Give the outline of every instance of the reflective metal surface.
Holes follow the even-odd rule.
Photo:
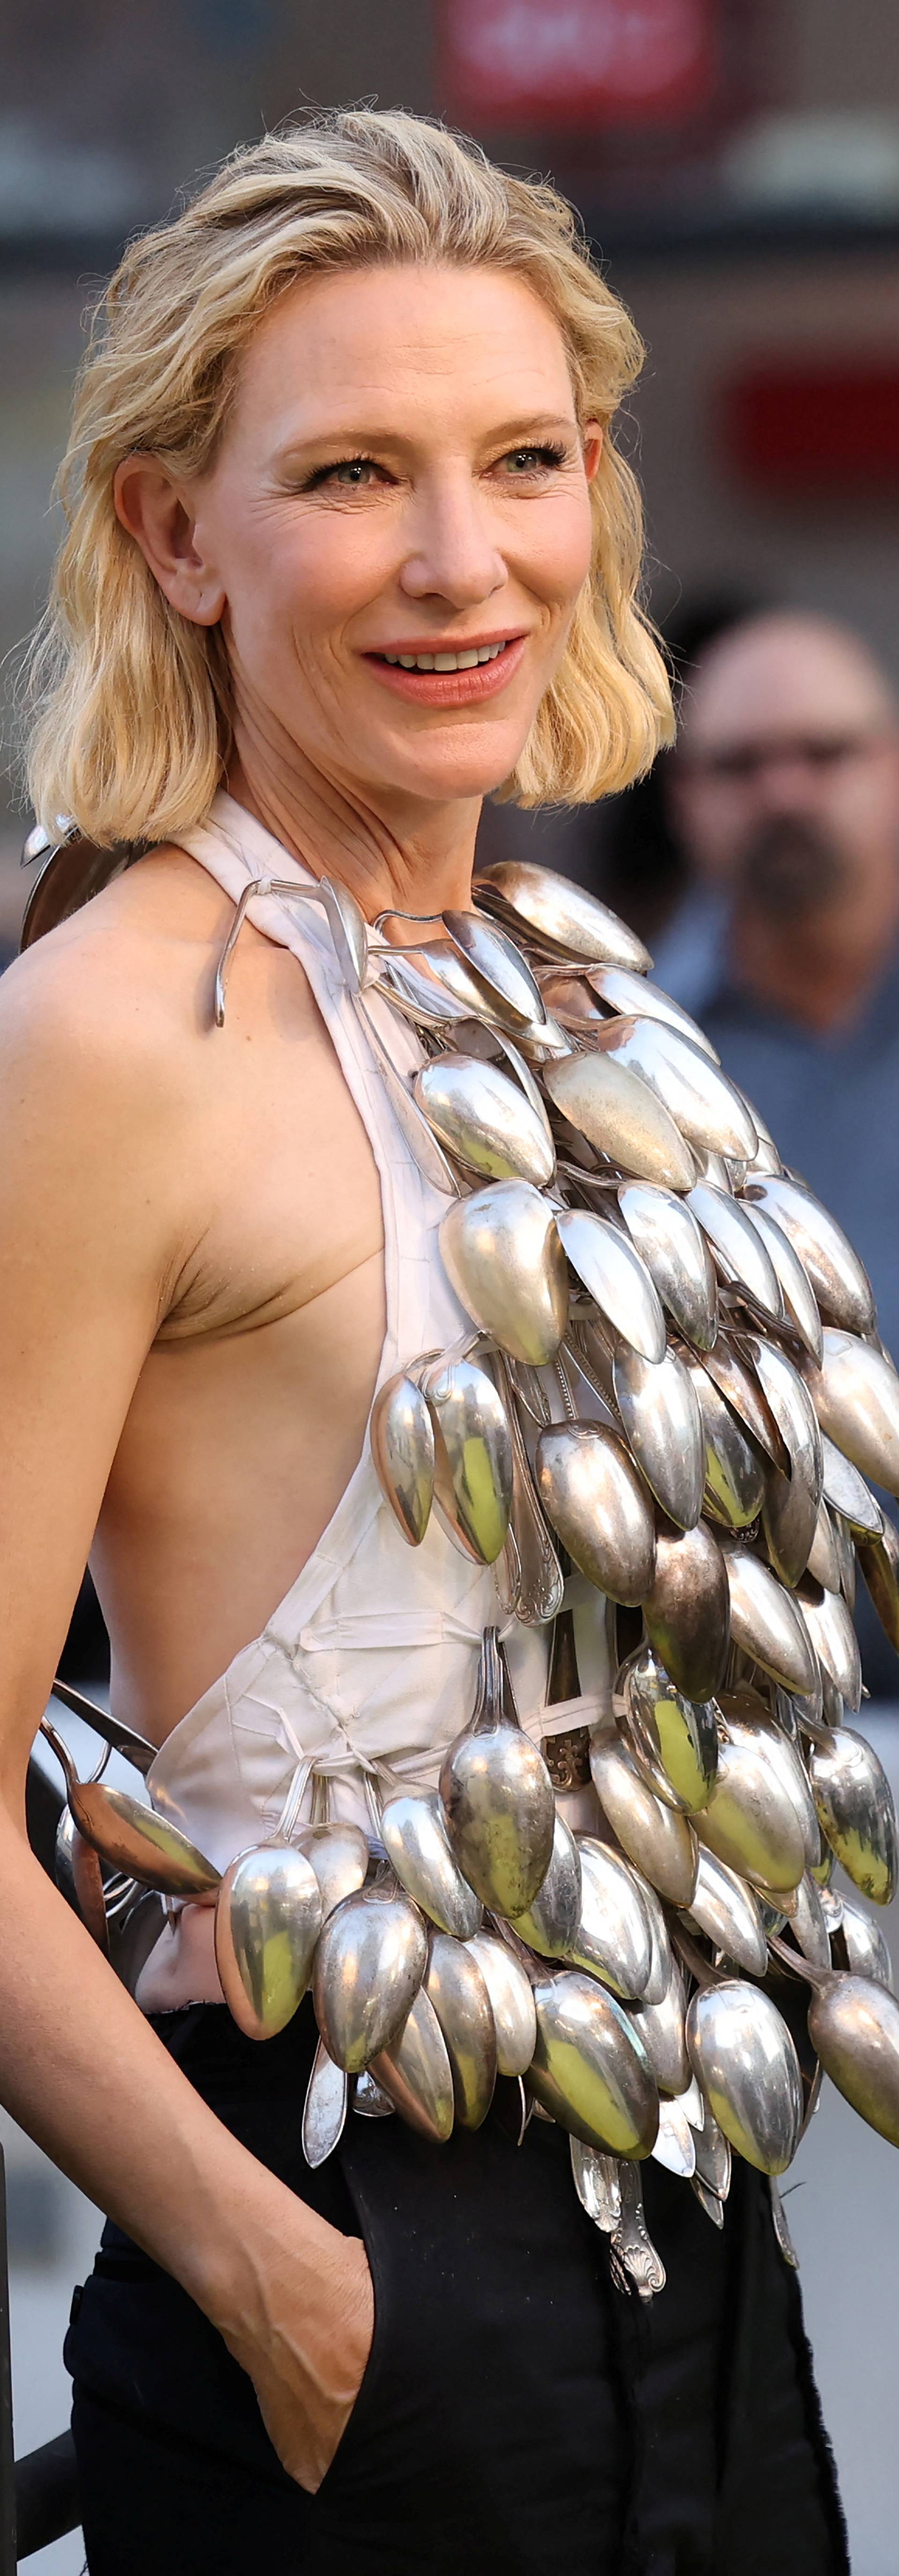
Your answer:
[[[767,1967],[767,1942],[758,1901],[749,1887],[740,1877],[705,1848],[700,1848],[696,1890],[685,1916],[686,1922],[699,1930],[733,1963],[751,1975],[763,1978]]]
[[[663,1905],[657,1892],[642,1868],[628,1860],[628,1872],[649,1922],[651,1945],[650,1969],[640,2001],[650,2005],[661,2003],[667,1991],[675,1958]]]
[[[488,923],[478,911],[445,910],[441,917],[447,933],[487,997],[510,1025],[527,1028],[546,1019],[539,987],[518,946],[496,924]]]
[[[614,1012],[627,1016],[645,1017],[661,1022],[678,1031],[707,1057],[713,1065],[718,1065],[719,1058],[709,1039],[685,1010],[657,986],[644,977],[624,968],[606,966],[590,969],[588,979],[590,986]]]
[[[590,1753],[591,1774],[603,1812],[625,1853],[668,1901],[681,1906],[689,1905],[695,1887],[698,1858],[697,1837],[686,1815],[675,1810],[655,1795],[626,1745],[609,1736],[593,1740]]]
[[[884,1517],[879,1504],[859,1472],[828,1437],[826,1432],[821,1435],[824,1467],[823,1489],[825,1498],[835,1513],[844,1519],[855,1540],[881,1535],[884,1527]]]
[[[306,1991],[322,1916],[321,1893],[310,1861],[290,1845],[261,1845],[238,1856],[222,1878],[215,1910],[215,1958],[225,2000],[240,2029],[251,2039],[264,2040],[276,2035],[290,2021]]]
[[[347,1821],[308,1824],[298,1829],[293,1837],[297,1849],[310,1861],[319,1885],[323,1921],[344,1898],[360,1890],[364,1885],[369,1863],[369,1850],[366,1836],[360,1828]]]
[[[620,1172],[677,1191],[689,1191],[696,1177],[696,1159],[669,1111],[641,1077],[609,1055],[591,1054],[569,1055],[545,1068],[545,1085],[550,1098],[578,1132]]]
[[[523,934],[546,956],[585,958],[598,964],[617,965],[642,974],[652,962],[642,942],[608,909],[574,883],[542,867],[521,861],[498,861],[479,871],[474,888],[479,907],[507,920],[515,933]]]
[[[686,2007],[684,1981],[676,1961],[672,1961],[667,1987],[662,2000],[653,2004],[642,2002],[631,2007],[634,2025],[645,2049],[661,2094],[671,2097],[682,2095],[690,2083],[691,2066],[686,2044],[684,2023]]]
[[[344,2071],[333,2064],[321,2040],[319,2040],[306,2093],[302,2126],[302,2141],[305,2160],[311,2169],[317,2169],[337,2147],[344,2128],[348,2104],[348,2079]]]
[[[727,1540],[723,1549],[730,1599],[730,1629],[732,1641],[786,1689],[804,1695],[814,1693],[818,1668],[809,1636],[794,1597],[749,1549]]]
[[[595,1042],[600,1050],[641,1077],[671,1113],[684,1136],[692,1147],[748,1160],[757,1145],[757,1132],[744,1100],[707,1053],[669,1023],[643,1017],[613,1018],[598,1031]]]
[[[851,1331],[865,1332],[873,1328],[875,1317],[873,1295],[865,1270],[836,1220],[803,1185],[784,1176],[746,1180],[746,1201],[757,1204],[780,1226],[798,1255],[811,1282],[823,1316]]]
[[[787,1323],[794,1328],[805,1348],[816,1362],[820,1361],[823,1346],[821,1319],[812,1283],[793,1243],[767,1210],[753,1199],[745,1197],[742,1202],[743,1210],[755,1227],[771,1261],[780,1285]]]
[[[39,1729],[50,1744],[64,1772],[69,1807],[81,1835],[114,1869],[163,1894],[196,1898],[212,1894],[219,1886],[220,1874],[182,1831],[156,1810],[132,1798],[127,1792],[106,1788],[97,1782],[81,1782],[66,1744],[51,1720],[45,1716]]]
[[[686,2037],[690,2058],[719,2127],[745,2160],[766,2174],[785,2172],[798,2146],[803,2114],[802,2086],[798,2059],[787,2025],[766,1993],[739,1980],[728,1980],[694,1994],[686,2015]]]
[[[886,1634],[895,1650],[899,1653],[899,1534],[884,1517],[883,1533],[879,1538],[862,1538],[858,1544],[858,1557],[867,1587]],[[819,1574],[822,1583],[826,1578]]]
[[[510,2079],[526,2074],[532,2058],[536,2039],[536,2015],[531,1984],[525,1971],[503,1941],[490,1933],[480,1932],[469,1942],[468,1947],[480,1970],[490,1999],[496,2035],[498,2073]]]
[[[809,1362],[809,1385],[818,1419],[828,1435],[865,1477],[899,1495],[899,1377],[877,1347],[847,1331],[826,1327],[823,1336],[823,1355],[820,1373]]]
[[[894,1986],[893,1970],[889,1950],[880,1926],[863,1908],[847,1897],[842,1898],[840,1926],[849,1966],[854,1972],[888,1988],[892,1993]],[[819,1963],[829,1964],[829,1958]]]
[[[815,1534],[823,1486],[823,1452],[816,1414],[805,1384],[783,1352],[759,1337],[749,1342],[756,1373],[789,1453],[789,1478],[783,1479],[776,1473],[768,1479],[764,1518],[770,1553],[774,1547],[775,1569],[787,1583],[795,1583],[805,1570]]]
[[[371,2070],[376,2082],[406,2122],[431,2144],[444,2144],[452,2132],[454,2121],[454,2098],[452,2072],[449,2057],[434,2007],[424,1991],[417,1992],[400,2030],[389,2047],[379,2052],[372,2062]]]
[[[693,1528],[700,1518],[706,1474],[706,1450],[703,1417],[690,1373],[674,1352],[668,1350],[658,1363],[639,1355],[635,1348],[621,1347],[613,1359],[613,1394],[629,1448],[647,1484],[666,1515],[682,1528]]]
[[[551,1541],[535,1490],[519,1419],[516,1387],[506,1361],[498,1354],[495,1363],[506,1404],[513,1454],[512,1504],[510,1529],[516,1557],[514,1599],[518,1618],[526,1625],[542,1625],[554,1618],[562,1602],[563,1580],[558,1557]]]
[[[666,1671],[650,1650],[644,1647],[628,1661],[619,1680],[625,1706],[621,1723],[636,1763],[665,1805],[695,1812],[706,1805],[717,1775],[719,1759],[717,1712],[713,1700],[693,1701],[672,1684]]]
[[[690,1193],[688,1202],[712,1248],[723,1277],[743,1290],[756,1310],[776,1325],[784,1321],[783,1298],[777,1274],[762,1240],[742,1206],[705,1180],[701,1180]]]
[[[649,1982],[653,1960],[652,1930],[647,1910],[627,1865],[612,1848],[595,1837],[581,1835],[578,1839],[582,1883],[580,1920],[569,1953],[572,1964],[599,1977],[623,2000],[643,1999]]]
[[[496,1066],[448,1052],[433,1059],[414,1076],[414,1098],[443,1145],[469,1169],[485,1180],[519,1177],[541,1188],[553,1179],[555,1156],[547,1118],[539,1118],[518,1085]]]
[[[649,1272],[623,1230],[589,1211],[572,1209],[558,1212],[557,1225],[568,1260],[615,1337],[647,1359],[658,1363],[664,1359],[666,1340],[663,1310]]]
[[[492,1564],[501,1553],[508,1535],[513,1493],[512,1441],[506,1410],[492,1377],[469,1358],[432,1366],[424,1380],[424,1392],[434,1428],[435,1455],[434,1488],[436,1502],[451,1535],[477,1563]]]
[[[733,1532],[751,1526],[762,1510],[765,1494],[765,1468],[762,1458],[704,1365],[691,1353],[686,1353],[686,1364],[699,1408],[705,1442],[704,1481],[706,1508],[721,1524]]]
[[[408,1544],[421,1545],[428,1525],[434,1494],[435,1454],[433,1425],[421,1388],[402,1370],[391,1377],[376,1393],[370,1421],[370,1441],[373,1460],[382,1491]]]
[[[555,1423],[539,1435],[536,1457],[537,1488],[548,1519],[577,1567],[602,1591],[622,1603],[635,1605],[646,1599],[652,1585],[656,1550],[655,1527],[645,1490],[620,1438],[598,1425]]]
[[[448,1834],[442,1801],[437,1790],[416,1794],[400,1791],[385,1802],[381,1819],[381,1835],[394,1873],[409,1896],[443,1932],[465,1941],[479,1930],[482,1919],[482,1905],[460,1870]]]
[[[586,2145],[572,2134],[570,2144],[572,2173],[578,2197],[587,2214],[604,2234],[612,2234],[620,2223],[621,2213],[620,2167],[616,2159]]]
[[[842,1727],[810,1745],[808,1759],[809,1780],[821,1826],[840,1863],[859,1891],[881,1906],[892,1902],[897,1879],[897,1848],[896,1817],[889,1782],[873,1747],[851,1728]]]
[[[824,1674],[829,1677],[838,1696],[852,1713],[861,1704],[862,1682],[860,1651],[849,1610],[840,1593],[826,1591],[807,1577],[798,1585],[798,1604],[815,1653]]]
[[[732,2151],[728,2140],[714,2118],[710,2108],[707,2104],[702,2129],[694,2132],[696,2152],[696,2172],[708,2191],[722,2204],[727,2200],[730,2189],[732,2174]]]
[[[618,1204],[632,1240],[651,1274],[661,1300],[679,1331],[699,1351],[708,1349],[715,1340],[718,1324],[718,1296],[715,1270],[707,1242],[690,1209],[671,1192],[647,1182],[629,1181],[618,1187]]]
[[[745,1334],[738,1343],[721,1332],[712,1350],[703,1355],[703,1366],[734,1414],[765,1456],[784,1473],[790,1473],[790,1455],[748,1355],[751,1343]]]
[[[797,1887],[805,1871],[807,1852],[797,1811],[770,1757],[766,1737],[734,1720],[719,1747],[717,1775],[703,1810],[694,1818],[699,1839],[723,1862],[757,1887],[781,1891]]]
[[[535,1989],[537,2040],[528,2079],[529,2087],[559,2125],[586,2143],[623,2156],[643,2157],[652,2151],[658,2124],[658,2092],[649,2062],[622,2008],[588,1975],[572,1970],[539,1981]]]
[[[864,2120],[895,2146],[899,2146],[899,2002],[883,1985],[853,1973],[828,1976],[813,1992],[809,2007],[809,2035],[823,2067],[840,2091]]]
[[[520,1729],[506,1697],[495,1630],[488,1630],[484,1637],[478,1703],[471,1722],[448,1749],[441,1770],[439,1786],[451,1844],[464,1875],[484,1904],[508,1918],[523,1913],[536,1895],[549,1866],[555,1820],[555,1802],[549,1774],[541,1754]]]
[[[730,1631],[730,1605],[728,1581],[721,1550],[702,1521],[693,1530],[657,1533],[653,1581],[643,1600],[644,1622],[653,1648],[677,1689],[697,1703],[712,1698],[723,1681],[727,1663]]]
[[[449,1279],[467,1312],[512,1358],[539,1366],[553,1358],[562,1338],[568,1316],[568,1284],[565,1258],[550,1204],[526,1182],[499,1182],[455,1204],[439,1228],[440,1250]]]
[[[696,2164],[695,2137],[686,2118],[677,2102],[664,2098],[660,2103],[659,2126],[656,2141],[652,2152],[654,2159],[675,2175],[688,2180],[694,2175]]]
[[[327,1918],[317,1943],[312,1980],[315,2011],[320,2033],[333,2060],[348,2072],[359,2073],[396,2040],[424,1977],[427,1961],[427,1938],[422,1918],[406,1896],[386,1882],[347,1899]]]
[[[639,2173],[635,2162],[624,2160],[620,2168],[621,2214],[610,2244],[610,2268],[613,2279],[623,2288],[633,2287],[642,2301],[647,2302],[664,2289],[666,2278],[664,2266],[647,2228]]]
[[[455,2117],[460,2126],[473,2131],[481,2126],[491,2106],[498,2068],[497,2038],[487,1984],[478,1962],[468,1946],[437,1931],[432,1937],[424,1990],[436,2013],[448,2054],[452,2076]]]
[[[582,1874],[578,1849],[571,1831],[558,1812],[555,1817],[551,1855],[545,1876],[529,1908],[513,1918],[514,1928],[520,1938],[542,1957],[562,1959],[569,1955],[576,1940],[582,1907]]]
[[[119,1753],[146,1778],[160,1748],[124,1724],[78,1689],[57,1676],[54,1680],[52,1696],[91,1727],[111,1749]]]
[[[54,1855],[56,1884],[80,1916],[97,1945],[105,1955],[109,1955],[109,1938],[102,1872],[98,1854],[79,1832],[68,1805],[62,1807],[56,1834]]]

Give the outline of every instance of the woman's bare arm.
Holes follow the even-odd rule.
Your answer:
[[[253,2377],[267,2424],[286,2467],[311,2490],[321,2481],[357,2390],[371,2338],[372,2292],[362,2247],[331,2230],[239,2145],[193,2091],[30,1852],[24,1826],[27,1759],[50,1689],[108,1476],[138,1374],[198,1230],[195,1107],[167,1031],[165,1006],[139,986],[113,944],[84,942],[22,962],[0,989],[0,1413],[4,1468],[0,1483],[0,2093],[10,2111],[72,2179],[189,2290]]]

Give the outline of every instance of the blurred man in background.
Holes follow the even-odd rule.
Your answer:
[[[706,648],[682,708],[680,744],[668,771],[671,808],[693,883],[656,953],[656,978],[700,1018],[729,1072],[772,1125],[785,1158],[837,1214],[870,1269],[887,1347],[899,1353],[899,716],[891,686],[858,635],[816,616],[781,610],[742,621]],[[862,1616],[867,1685],[875,1693],[899,1699],[899,1665],[875,1621]]]

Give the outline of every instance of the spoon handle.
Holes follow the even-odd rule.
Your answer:
[[[348,2106],[348,2078],[343,2069],[337,2067],[320,2039],[316,2051],[307,2089],[302,2122],[302,2142],[305,2159],[311,2169],[317,2169],[335,2149],[343,2132]]]
[[[512,1441],[513,1473],[511,1524],[521,1570],[517,1614],[523,1625],[542,1626],[554,1617],[562,1605],[564,1585],[558,1557],[550,1540],[533,1483],[518,1414],[513,1376],[503,1355],[497,1352],[496,1359]]]
[[[442,1194],[458,1199],[462,1193],[450,1165],[428,1123],[403,1083],[384,1046],[362,992],[354,995],[356,1011],[362,1020],[394,1113],[410,1151],[425,1179]]]
[[[57,1676],[54,1681],[52,1695],[70,1711],[89,1725],[111,1749],[122,1755],[146,1778],[159,1748],[117,1720],[108,1712]]]
[[[610,2241],[611,2268],[617,2286],[626,2288],[632,2282],[641,2300],[648,2301],[665,2286],[666,2277],[665,2268],[651,2239],[646,2225],[638,2166],[628,2159],[622,2159],[619,2166],[621,2198],[621,2216]]]

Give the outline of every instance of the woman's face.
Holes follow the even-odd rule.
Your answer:
[[[327,778],[364,796],[441,800],[481,796],[514,768],[559,657],[591,557],[590,481],[601,439],[579,433],[561,333],[547,308],[522,280],[502,270],[407,266],[341,271],[292,288],[259,328],[245,355],[233,410],[214,467],[190,492],[191,543],[181,569],[194,598],[168,593],[206,623],[221,615],[233,672],[239,739],[282,756],[292,745]]]

